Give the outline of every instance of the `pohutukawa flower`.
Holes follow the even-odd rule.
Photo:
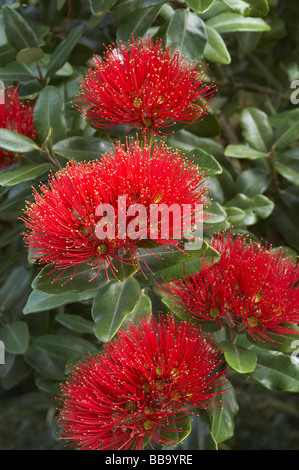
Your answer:
[[[181,280],[175,280],[171,283],[167,283],[161,288],[177,303],[178,311],[187,316],[191,315],[201,321],[214,320],[220,324],[228,318],[233,321],[239,332],[246,331],[251,335],[259,339],[271,339],[270,333],[285,334],[294,333],[293,326],[299,322],[299,265],[291,259],[283,256],[281,252],[274,253],[271,248],[248,240],[248,237],[241,236],[233,237],[230,232],[227,237],[225,233],[212,239],[211,246],[221,254],[220,262],[205,265],[201,272]]]
[[[25,237],[28,246],[40,262],[54,265],[54,269],[65,269],[86,262],[92,262],[96,276],[102,267],[113,270],[115,260],[122,262],[122,255],[126,254],[126,263],[139,263],[140,248],[145,247],[149,239],[156,245],[174,246],[181,250],[181,238],[198,222],[198,215],[204,215],[202,210],[198,213],[197,208],[203,209],[208,201],[205,175],[183,155],[161,144],[145,144],[129,141],[125,147],[119,143],[115,145],[114,152],[105,154],[102,159],[85,163],[70,162],[67,167],[50,178],[49,185],[41,185],[39,193],[34,189],[35,202],[27,204],[24,220],[29,230]]]
[[[215,85],[203,83],[202,74],[199,70],[199,64],[194,65],[169,46],[164,50],[159,39],[154,44],[152,39],[133,39],[125,43],[121,43],[119,49],[115,44],[106,50],[102,59],[95,54],[92,63],[92,67],[86,73],[85,79],[81,79],[81,88],[74,102],[75,106],[96,127],[109,130],[119,124],[129,125],[134,128],[142,129],[144,134],[165,134],[165,128],[169,128],[177,122],[182,123],[188,123],[198,121],[201,116],[207,113],[206,107],[215,92]]]
[[[62,402],[58,419],[61,430],[61,437],[69,441],[70,445],[83,450],[114,450],[143,449],[146,441],[174,445],[176,429],[171,428],[174,438],[163,436],[167,420],[179,412],[194,412],[194,408],[219,407],[219,396],[224,392],[224,370],[221,355],[209,338],[201,335],[195,326],[184,322],[177,322],[168,314],[165,318],[160,316],[158,324],[154,319],[144,318],[137,324],[132,324],[126,329],[119,330],[119,336],[104,346],[104,352],[87,357],[76,365],[62,387],[62,392],[58,399]]]
[[[34,105],[28,100],[20,100],[18,92],[18,87],[10,87],[5,90],[4,99],[4,103],[0,105],[0,128],[4,128],[18,133],[33,139],[36,137],[37,133],[34,128],[33,113]],[[5,168],[17,161],[20,156],[15,154],[12,152],[5,151],[0,149],[0,169]]]

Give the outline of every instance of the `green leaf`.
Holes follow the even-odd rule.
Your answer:
[[[248,170],[243,171],[237,178],[235,184],[235,191],[238,193],[242,192],[244,194],[250,197],[255,195],[264,193],[271,183],[272,180],[270,172],[262,168],[253,168]]]
[[[46,334],[33,338],[33,345],[36,349],[47,352],[55,357],[63,359],[69,361],[75,361],[90,353],[98,352],[96,346],[84,339],[77,336],[58,334],[60,335],[50,334]]]
[[[44,54],[43,50],[39,47],[35,47],[33,48],[29,48],[21,49],[18,53],[16,57],[16,59],[19,63],[24,64],[35,62],[39,61],[44,55]]]
[[[31,164],[23,166],[15,170],[10,171],[0,175],[0,185],[7,187],[16,185],[22,183],[26,181],[31,181],[36,178],[48,172],[52,169],[52,165],[46,163],[44,164]]]
[[[74,27],[68,34],[66,38],[58,45],[52,54],[48,66],[46,74],[47,77],[52,77],[67,61],[70,54],[75,47],[81,37],[86,29],[85,25],[81,24]]]
[[[207,42],[204,51],[204,57],[209,61],[218,63],[223,64],[231,64],[231,59],[230,54],[228,50],[224,41],[219,33],[212,27],[206,24]]]
[[[208,245],[204,240],[201,248],[194,250],[186,250],[185,252],[175,249],[167,249],[163,247],[150,252],[142,252],[142,258],[140,258],[141,269],[135,276],[139,281],[142,286],[148,286],[153,284],[170,280],[174,278],[180,278],[184,275],[184,271],[190,275],[196,272],[200,272],[202,264],[202,257],[204,254],[207,260],[214,256],[216,260],[219,254]]]
[[[190,132],[196,136],[207,138],[211,137],[215,137],[221,133],[221,128],[219,120],[216,115],[212,114],[210,109],[208,113],[201,116],[200,121],[190,124],[188,124],[187,128],[188,132]],[[204,150],[206,149],[201,149]]]
[[[222,0],[225,4],[231,8],[236,12],[244,16],[250,16],[254,17],[259,16],[265,16],[269,13],[269,8],[267,0],[251,0],[247,1],[241,0]]]
[[[164,441],[168,443],[168,445],[173,445],[177,444],[181,442],[190,434],[191,430],[191,419],[189,415],[185,413],[177,413],[161,420],[159,434]]]
[[[109,11],[112,6],[118,1],[116,0],[89,0],[91,10],[93,15],[98,16],[100,16]]]
[[[294,185],[299,187],[299,148],[293,148],[293,149],[283,152],[279,155],[275,154],[275,159],[274,166],[277,172]]]
[[[161,5],[156,5],[140,10],[136,10],[133,16],[130,12],[126,14],[121,18],[117,31],[117,40],[126,41],[130,39],[132,34],[136,37],[143,37],[158,15],[161,9]]]
[[[58,90],[53,86],[47,86],[41,91],[35,105],[33,116],[35,124],[35,128],[38,133],[36,140],[42,144],[46,139],[51,127],[53,132],[52,137],[52,143],[54,144],[66,137],[66,125],[64,113],[64,102]]]
[[[100,159],[101,155],[112,151],[113,144],[107,140],[101,138],[93,137],[83,137],[78,136],[67,138],[56,143],[53,147],[53,151],[57,154],[65,158],[70,159],[74,159],[78,161],[91,160]]]
[[[56,380],[65,380],[65,361],[61,359],[54,357],[47,352],[36,347],[31,344],[30,343],[29,347],[24,356],[26,362],[38,372],[44,376]]]
[[[299,137],[299,109],[293,109],[274,115],[269,118],[270,123],[274,128],[274,146],[279,149],[286,147],[293,142],[298,141]]]
[[[65,270],[52,272],[54,267],[48,266],[42,269],[39,275],[33,280],[32,287],[41,291],[51,294],[58,294],[74,292],[77,293],[84,293],[85,291],[98,289],[111,281],[115,281],[116,280],[113,274],[109,274],[109,279],[107,279],[107,275],[104,268],[100,270],[99,274],[95,277],[96,271],[87,263],[80,263],[77,268],[73,267]],[[114,261],[114,266],[117,271],[116,274],[119,281],[124,281],[135,273],[139,269],[135,266]]]
[[[252,197],[249,197],[241,193],[239,193],[226,203],[224,207],[235,207],[239,208],[244,211],[246,215],[242,222],[244,226],[250,225],[254,225],[259,219],[264,219],[270,216],[273,211],[274,207],[274,203],[270,199],[263,195],[259,194]]]
[[[241,209],[237,207],[224,207],[224,208],[226,211],[227,215],[227,219],[231,225],[235,226],[239,224],[242,224],[242,222],[245,218],[246,217],[246,213]]]
[[[35,143],[35,142],[26,136],[23,135],[9,129],[1,128],[0,131],[0,149],[8,151],[18,153],[27,153],[34,150],[38,150],[39,148]]]
[[[209,225],[212,224],[218,223],[224,221],[226,218],[226,212],[224,208],[217,202],[212,202],[208,207],[206,211],[206,212],[208,216],[207,222]]]
[[[34,31],[26,20],[16,10],[12,8],[5,4],[2,9],[6,35],[10,44],[18,51],[25,48],[38,47],[38,41]]]
[[[288,392],[299,393],[299,370],[298,363],[292,363],[292,357],[283,353],[276,351],[269,351],[257,347],[251,344],[248,348],[258,356],[258,362],[256,368],[250,377],[257,382],[261,384],[266,388],[270,390],[279,390]]]
[[[4,67],[0,67],[0,74],[1,80],[15,81],[17,75],[19,81],[26,82],[34,80],[32,79],[37,79],[37,72],[35,64],[21,64],[17,61],[8,62]]]
[[[2,327],[0,331],[0,340],[4,342],[6,352],[14,354],[24,354],[28,346],[29,342],[29,331],[28,327],[26,323],[22,321],[14,321],[16,322],[9,323]]]
[[[165,2],[165,0],[118,0],[113,6],[111,9],[112,12],[115,13],[135,12],[137,10],[144,9],[154,5],[160,4]]]
[[[259,18],[244,17],[238,13],[224,12],[210,18],[206,22],[207,25],[213,27],[219,33],[227,33],[241,31],[269,31],[271,28],[263,19]]]
[[[30,284],[31,276],[30,272],[22,266],[20,266],[13,269],[8,276],[3,284],[0,289],[0,311],[4,311],[13,308],[16,304],[22,297],[26,291]]]
[[[233,369],[239,373],[243,374],[244,373],[250,373],[254,371],[257,363],[257,357],[255,353],[244,347],[224,341],[219,344],[219,348],[222,349],[225,359],[228,365]]]
[[[211,434],[210,429],[210,420],[207,411],[208,410],[198,409],[195,416],[191,416],[191,431],[184,439],[181,443],[176,446],[175,450],[178,451],[183,450],[186,452],[194,450],[217,450],[217,444]]]
[[[299,194],[295,193],[298,192],[298,187],[291,186],[275,196],[275,208],[273,214],[273,220],[276,228],[290,246],[299,252],[299,220],[297,215],[298,209]]]
[[[86,300],[91,299],[96,295],[97,290],[88,290],[83,292],[77,293],[65,293],[51,294],[41,291],[37,290],[33,290],[29,296],[26,304],[23,310],[24,314],[38,313],[44,311],[51,310],[63,305],[70,303],[74,303]]]
[[[222,167],[214,157],[205,151],[199,148],[198,148],[191,150],[188,156],[192,161],[194,164],[198,165],[200,171],[205,173],[208,172],[208,176],[210,176],[223,173],[222,172]]]
[[[96,336],[103,342],[109,342],[121,326],[126,316],[132,314],[136,305],[140,299],[141,295],[141,291],[138,281],[132,277],[124,282],[111,283],[101,288],[94,299],[91,311],[93,319],[96,324],[94,330]]]
[[[234,419],[239,410],[239,407],[235,390],[228,382],[225,382],[222,388],[227,391],[221,396],[221,406],[207,409],[207,411],[211,418],[211,433],[217,443],[223,442],[230,438],[234,435]]]
[[[242,111],[240,118],[243,136],[246,141],[252,148],[260,152],[266,153],[270,150],[273,143],[273,130],[271,126],[267,115],[262,111],[256,108],[247,108]]]
[[[294,353],[295,347],[299,345],[299,327],[295,325],[285,324],[282,326],[287,326],[293,329],[294,333],[290,333],[285,335],[272,333],[267,332],[267,336],[270,340],[264,340],[262,341],[258,339],[254,339],[251,335],[247,335],[247,339],[254,345],[260,348],[274,351],[278,351],[286,353]]]
[[[258,159],[264,158],[268,157],[266,152],[261,152],[246,145],[240,145],[228,145],[225,149],[224,155],[229,157],[243,159],[255,160]]]
[[[213,4],[216,1],[214,0],[186,0],[187,5],[192,9],[197,12],[202,14],[209,10],[209,9]]]
[[[79,315],[71,314],[66,314],[60,313],[55,316],[55,320],[65,327],[73,331],[83,334],[93,334],[94,332],[94,324],[93,322],[86,319]]]
[[[207,40],[207,36],[205,28],[205,24],[201,18],[195,14],[187,10],[181,9],[177,9],[174,13],[169,22],[166,34],[166,42],[181,54],[188,57],[190,59],[198,62],[203,56]]]

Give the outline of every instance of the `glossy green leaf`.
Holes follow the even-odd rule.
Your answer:
[[[258,362],[255,371],[251,374],[251,378],[265,387],[270,390],[278,390],[296,393],[299,393],[299,371],[298,362],[292,362],[292,356],[276,351],[268,351],[252,346],[252,351],[257,354]]]
[[[94,331],[96,336],[103,342],[109,342],[121,326],[126,316],[132,314],[136,305],[140,299],[141,293],[140,287],[138,281],[132,277],[124,282],[114,282],[107,285],[100,289],[93,302],[91,312],[95,325]]]
[[[241,31],[270,31],[270,26],[263,19],[259,18],[244,17],[238,13],[230,12],[224,12],[212,17],[207,20],[206,24],[214,28],[219,33],[227,33]]]
[[[249,16],[253,17],[260,16],[265,16],[269,13],[269,8],[267,0],[250,0],[246,1],[242,0],[221,0],[229,7],[236,12],[244,16]]]
[[[38,148],[34,141],[29,138],[28,137],[11,130],[2,128],[0,130],[0,149],[12,152],[19,153],[27,153],[34,150],[37,150]]]
[[[254,371],[257,363],[257,358],[256,354],[252,351],[244,347],[224,341],[219,344],[219,348],[222,349],[225,359],[228,365],[233,369],[239,373],[243,374],[244,373],[250,373]]]
[[[224,208],[217,202],[212,202],[208,207],[206,211],[207,216],[208,218],[206,222],[209,224],[213,224],[221,222],[225,220],[226,218],[226,212]]]
[[[56,357],[69,361],[75,361],[82,358],[85,355],[96,352],[97,350],[96,346],[84,339],[78,336],[70,335],[58,334],[60,335],[52,334],[48,334],[44,335],[38,336],[33,339],[33,346],[37,349],[48,353]]]
[[[27,82],[38,78],[37,72],[36,65],[31,63],[29,64],[22,64],[14,60],[1,67],[0,68],[0,76],[1,80],[14,81],[17,75],[19,81]]]
[[[43,268],[39,274],[34,280],[32,284],[33,289],[37,289],[50,294],[60,294],[73,292],[78,293],[84,293],[85,291],[98,289],[106,284],[110,281],[115,281],[116,279],[112,273],[109,273],[109,279],[108,281],[105,269],[101,269],[96,276],[96,271],[87,263],[80,263],[77,268],[73,267],[69,268],[64,271],[57,271],[53,272],[53,267],[51,266]],[[130,277],[138,270],[137,266],[126,264],[119,262],[114,262],[117,278],[119,281],[123,281]]]
[[[178,451],[182,450],[186,452],[194,450],[217,450],[218,447],[216,442],[211,434],[211,429],[210,419],[207,410],[199,409],[195,416],[191,416],[191,430],[190,432],[179,445],[176,446],[175,450]]]
[[[161,420],[160,425],[159,434],[164,441],[168,443],[168,445],[176,444],[181,442],[190,434],[191,430],[191,419],[189,415],[185,413],[177,413]]]
[[[220,174],[222,173],[222,167],[214,157],[205,151],[199,148],[198,148],[191,150],[187,158],[191,158],[193,163],[197,165],[198,165],[200,171],[205,173],[209,176]]]
[[[231,157],[234,158],[245,159],[254,160],[263,158],[267,157],[267,153],[265,152],[261,152],[257,150],[246,145],[238,144],[240,145],[228,145],[225,149],[225,156]]]
[[[165,2],[165,0],[118,0],[113,6],[110,11],[117,13],[134,12],[137,10],[144,9],[149,7],[155,5],[161,4]]]
[[[11,271],[3,284],[0,289],[0,311],[4,311],[13,308],[16,304],[23,296],[30,285],[31,277],[31,273],[26,269],[22,266],[18,266]]]
[[[118,1],[116,0],[89,0],[91,10],[94,16],[100,16],[109,11],[112,6]]]
[[[82,24],[80,24],[71,29],[67,36],[56,48],[52,54],[48,66],[46,74],[47,77],[52,77],[67,61],[70,54],[85,31],[86,27]]]
[[[131,37],[132,33],[136,37],[143,37],[154,21],[158,15],[161,9],[161,5],[154,5],[147,8],[140,10],[135,11],[133,16],[130,12],[122,17],[117,30],[117,39],[123,41],[128,41]]]
[[[0,185],[10,187],[8,186],[13,186],[22,183],[26,181],[31,181],[39,177],[48,172],[52,169],[52,165],[46,163],[42,164],[33,164],[25,165],[15,170],[10,171],[1,175],[0,176]]]
[[[25,48],[38,47],[38,41],[34,31],[29,24],[22,15],[18,13],[15,9],[5,4],[2,9],[3,17],[5,26],[5,30],[9,43],[18,51]]]
[[[84,334],[93,334],[94,332],[94,324],[92,321],[88,320],[83,317],[79,315],[73,314],[68,314],[60,313],[55,316],[55,320],[63,326],[73,331]]]
[[[298,209],[299,194],[298,193],[298,187],[290,186],[280,193],[275,196],[275,208],[273,213],[273,217],[274,223],[276,228],[290,246],[299,252],[299,220],[297,215]]]
[[[229,52],[223,39],[219,33],[212,27],[206,24],[207,42],[204,51],[204,57],[209,61],[218,63],[223,64],[231,64],[231,57]]]
[[[78,161],[93,160],[100,159],[102,154],[112,151],[112,142],[101,138],[95,137],[84,137],[76,136],[67,138],[58,142],[53,146],[53,150],[56,154],[68,159],[74,159]]]
[[[202,14],[209,10],[209,9],[213,4],[216,1],[214,0],[186,0],[187,5],[192,9],[197,12]]]
[[[235,184],[235,191],[238,193],[242,192],[244,194],[250,197],[255,195],[264,193],[270,185],[272,180],[270,172],[262,168],[254,168],[243,171],[237,178]]]
[[[281,153],[279,155],[275,154],[275,159],[274,166],[277,172],[287,180],[296,186],[299,186],[299,148],[294,148]]]
[[[38,313],[44,311],[51,310],[63,305],[74,303],[86,300],[91,299],[96,295],[97,290],[88,290],[83,292],[77,293],[72,292],[70,293],[65,293],[51,294],[41,291],[37,290],[33,290],[29,296],[26,304],[23,310],[24,314]]]
[[[154,284],[155,282],[159,284],[165,280],[168,281],[174,278],[180,278],[184,275],[184,271],[190,275],[200,271],[203,262],[202,257],[204,255],[207,261],[213,257],[216,261],[218,254],[216,251],[209,247],[207,243],[203,240],[201,248],[193,250],[186,250],[185,252],[175,249],[169,249],[161,248],[154,251],[154,255],[150,252],[142,252],[142,259],[140,260],[141,268],[135,276],[139,281],[142,286],[149,286]]]
[[[209,110],[208,114],[203,114],[198,122],[192,124],[188,124],[187,128],[188,134],[190,131],[193,135],[205,138],[213,137],[217,136],[221,133],[221,129],[220,122],[217,116]],[[206,149],[201,149],[204,150]]]
[[[270,199],[263,195],[259,194],[252,197],[249,197],[244,194],[239,193],[226,203],[224,207],[235,207],[239,208],[244,211],[246,215],[243,221],[244,226],[248,225],[252,225],[256,223],[259,219],[264,219],[270,216],[273,211],[274,207],[274,203]]]
[[[267,333],[267,339],[263,339],[263,342],[259,339],[252,338],[252,335],[247,335],[247,339],[254,345],[260,348],[274,351],[278,351],[286,353],[294,353],[297,346],[299,346],[299,327],[293,324],[291,325],[284,324],[283,326],[287,326],[293,330],[294,330],[294,333],[284,334]]]
[[[211,433],[217,443],[223,442],[230,438],[234,435],[235,426],[234,421],[235,417],[239,410],[239,407],[235,390],[230,383],[227,381],[222,385],[222,389],[226,391],[224,393],[221,397],[221,407],[209,408],[207,411],[211,418]]]
[[[178,9],[174,13],[169,22],[166,35],[166,42],[183,55],[188,57],[188,58],[197,62],[202,58],[205,48],[207,40],[207,36],[205,28],[205,24],[200,17],[190,11],[182,9]]]
[[[59,359],[61,358],[54,357],[46,351],[36,347],[31,344],[30,343],[29,347],[24,356],[24,358],[29,365],[39,373],[48,378],[56,380],[65,380],[65,360]]]
[[[18,53],[16,57],[17,61],[22,64],[25,64],[39,61],[44,55],[44,54],[43,50],[39,47],[32,47],[34,48],[29,48],[21,49]]]
[[[298,142],[299,136],[299,109],[293,109],[274,115],[269,118],[270,123],[274,128],[274,144],[275,148],[284,148],[293,142]]]
[[[242,223],[246,216],[246,213],[241,209],[237,207],[224,207],[225,210],[227,215],[227,219],[231,225],[235,226]]]
[[[23,321],[16,321],[11,323],[8,323],[0,329],[0,340],[4,342],[5,349],[8,353],[17,354],[24,354],[29,344],[29,330],[27,324]]]
[[[271,126],[267,115],[262,111],[256,108],[247,108],[242,111],[241,116],[241,124],[243,136],[247,143],[254,149],[260,152],[265,153],[270,150],[273,143],[273,130]]]
[[[52,143],[54,144],[66,137],[66,123],[64,113],[64,103],[61,95],[55,86],[47,86],[41,91],[35,105],[33,116],[35,124],[35,128],[38,133],[36,139],[39,143],[43,143],[47,138],[50,128],[52,128]]]

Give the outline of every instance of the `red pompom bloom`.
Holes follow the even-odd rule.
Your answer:
[[[167,428],[168,419],[179,412],[190,413],[189,408],[200,408],[217,407],[217,397],[223,393],[223,363],[219,353],[209,339],[202,336],[194,325],[183,322],[177,322],[168,315],[165,320],[161,315],[159,323],[152,319],[145,318],[138,324],[132,324],[126,329],[120,330],[117,338],[104,346],[104,352],[87,358],[75,366],[65,384],[62,385],[62,394],[59,398],[62,404],[58,420],[62,430],[61,435],[77,448],[84,450],[112,450],[143,449],[147,440],[161,444],[175,444],[175,434],[177,430],[172,427]],[[174,439],[164,436],[162,431],[174,432]]]
[[[180,247],[180,235],[186,233],[188,227],[197,222],[197,206],[202,207],[207,202],[206,195],[205,176],[199,172],[198,167],[187,161],[186,156],[173,151],[162,144],[142,145],[137,142],[122,146],[119,142],[114,149],[114,153],[104,155],[101,161],[91,161],[87,163],[70,162],[65,169],[50,178],[49,185],[41,185],[41,194],[34,190],[35,202],[27,205],[24,221],[31,232],[26,234],[26,242],[34,254],[34,257],[44,263],[55,265],[55,269],[65,269],[90,260],[98,275],[102,266],[111,268],[113,272],[113,259],[122,262],[121,255],[127,254],[126,263],[139,263],[137,255],[147,239],[152,239],[156,245],[163,245]],[[174,204],[176,219],[168,209]],[[182,206],[187,206],[191,209],[185,212]],[[163,204],[162,217],[158,212]]]
[[[23,135],[29,137],[30,139],[34,139],[37,133],[34,128],[33,123],[33,104],[28,100],[21,101],[18,94],[18,88],[10,87],[5,91],[4,104],[0,104],[0,128],[5,128]],[[0,169],[10,166],[13,163],[17,161],[18,157],[14,153],[5,151],[0,149]]]
[[[92,66],[88,71],[85,78],[81,80],[81,88],[75,100],[75,105],[94,126],[109,130],[118,124],[123,124],[142,129],[144,133],[161,134],[165,133],[165,128],[173,126],[175,122],[186,123],[197,121],[202,115],[207,113],[205,107],[212,98],[215,91],[214,85],[204,83],[198,69],[198,64],[194,66],[168,46],[164,51],[161,45],[161,40],[157,40],[155,44],[151,38],[145,40],[133,39],[127,43],[121,43],[120,48],[115,45],[107,50],[102,60],[98,55],[94,56]]]
[[[191,315],[202,321],[214,320],[220,324],[227,319],[234,322],[238,332],[246,331],[254,337],[270,339],[267,333],[287,334],[295,332],[291,327],[299,322],[299,266],[289,258],[284,258],[280,252],[275,254],[269,249],[251,241],[247,244],[247,237],[239,236],[235,238],[230,235],[221,234],[212,240],[211,246],[217,250],[221,256],[220,260],[210,266],[206,265],[201,272],[182,280],[176,280],[163,286],[163,290],[177,303],[178,311],[187,316]]]

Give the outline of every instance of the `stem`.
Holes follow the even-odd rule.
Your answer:
[[[47,80],[43,75],[38,61],[35,62],[37,68],[38,74],[38,75],[37,79],[40,84],[42,88],[46,86],[47,86]]]

